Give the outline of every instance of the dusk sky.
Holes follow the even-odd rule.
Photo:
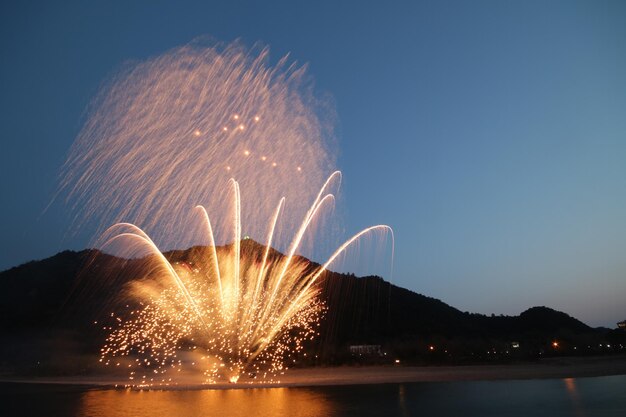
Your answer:
[[[615,322],[626,319],[626,16],[626,1],[471,1],[343,2],[335,1],[121,2],[56,2],[4,1],[0,6],[0,196],[0,266],[2,270],[67,249],[83,249],[89,236],[66,237],[70,219],[60,203],[43,212],[58,186],[59,169],[85,118],[86,108],[104,80],[128,60],[144,60],[205,35],[226,43],[238,39],[251,47],[257,40],[270,47],[273,63],[289,52],[291,60],[307,64],[318,94],[332,96],[338,115],[338,164],[344,175],[342,193],[345,209],[345,230],[350,234],[374,223],[392,225],[397,239],[393,283],[442,300],[458,309],[487,314],[518,314],[530,306],[545,305],[568,313],[590,325],[615,327]]]

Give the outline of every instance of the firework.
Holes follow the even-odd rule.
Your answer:
[[[101,361],[109,365],[129,367],[131,383],[138,386],[167,385],[178,383],[177,373],[193,368],[201,371],[207,384],[223,381],[238,382],[243,374],[246,382],[254,382],[257,378],[270,383],[286,369],[292,357],[303,350],[303,342],[314,337],[325,307],[317,297],[320,288],[316,284],[327,267],[351,245],[363,236],[376,231],[391,231],[387,226],[379,225],[364,230],[341,245],[324,265],[315,265],[296,255],[300,242],[320,210],[333,198],[325,188],[340,173],[336,172],[327,180],[304,219],[286,255],[273,252],[271,244],[277,221],[285,200],[280,201],[271,221],[266,245],[260,253],[254,242],[247,243],[237,234],[233,243],[217,249],[215,245],[196,249],[187,261],[171,263],[142,230],[131,224],[118,224],[107,230],[104,247],[123,241],[130,252],[140,248],[146,250],[154,264],[149,277],[134,282],[129,290],[133,298],[139,301],[139,307],[119,315],[111,314],[112,324],[105,327],[110,333],[101,352]],[[214,242],[210,218],[204,208],[200,206],[196,208],[203,219],[209,242]],[[232,179],[235,201],[232,207],[241,208],[237,182]],[[236,211],[232,216],[234,230],[241,231],[240,216]]]
[[[386,226],[374,226],[355,235],[329,256],[330,242],[315,236],[314,230],[322,224],[335,205],[335,195],[342,176],[335,168],[332,112],[326,102],[315,98],[305,68],[282,59],[270,66],[268,48],[258,47],[248,50],[238,43],[208,46],[195,42],[143,62],[128,65],[108,81],[92,104],[86,122],[71,149],[64,168],[61,188],[74,210],[77,230],[95,223],[101,239],[95,246],[126,259],[141,259],[145,268],[128,285],[119,289],[128,302],[127,307],[115,310],[101,325],[109,333],[101,352],[101,361],[109,366],[127,368],[132,386],[175,385],[194,369],[202,375],[202,382],[275,380],[315,336],[326,307],[318,298],[320,278],[328,266],[364,235],[391,230]],[[190,248],[186,256],[167,255],[167,249]],[[303,257],[306,253],[312,259],[329,259],[323,265],[313,264]],[[327,252],[316,258],[305,250]],[[325,224],[325,231],[333,231],[333,225]],[[248,204],[242,204],[242,193]]]
[[[334,112],[328,102],[315,98],[306,68],[281,59],[275,66],[270,65],[269,50],[263,47],[247,49],[238,43],[208,46],[195,42],[146,61],[127,65],[111,77],[91,104],[87,120],[70,150],[62,175],[61,192],[66,194],[75,219],[73,229],[80,230],[97,223],[98,235],[112,224],[126,222],[140,225],[161,248],[188,247],[189,234],[180,233],[180,225],[190,224],[190,208],[202,204],[215,218],[224,219],[232,213],[229,180],[236,178],[248,201],[255,202],[242,208],[241,215],[245,220],[245,234],[258,241],[263,240],[267,223],[280,199],[284,196],[289,205],[275,234],[274,247],[284,251],[314,197],[328,175],[335,170]],[[230,222],[220,221],[214,224],[216,240],[220,242],[232,241],[232,231],[222,226]]]

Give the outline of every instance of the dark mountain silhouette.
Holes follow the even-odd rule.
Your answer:
[[[516,316],[488,316],[463,312],[440,301],[391,284],[376,276],[363,277],[326,271],[319,283],[320,296],[326,303],[328,310],[319,330],[320,335],[308,349],[317,353],[307,357],[303,364],[333,364],[351,362],[387,362],[397,358],[409,363],[456,363],[510,360],[560,354],[584,354],[606,352],[598,347],[606,340],[607,329],[593,329],[567,314],[545,307],[533,307]],[[129,302],[116,297],[129,282],[146,272],[146,259],[120,259],[92,249],[78,252],[65,251],[44,260],[29,262],[0,273],[0,319],[2,346],[0,367],[5,369],[35,372],[47,362],[49,371],[85,372],[103,340],[103,332],[93,323],[112,309],[112,303]],[[204,246],[164,253],[171,262],[182,262],[198,251],[207,250]],[[251,240],[242,241],[242,253],[261,258],[266,247]],[[369,353],[356,353],[349,348],[355,345],[375,345]],[[281,257],[281,253],[271,249],[269,257]],[[56,367],[51,364],[56,361],[62,362]],[[310,262],[311,268],[319,265]]]

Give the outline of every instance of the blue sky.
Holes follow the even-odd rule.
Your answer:
[[[207,34],[224,42],[239,38],[249,46],[258,40],[270,46],[274,60],[289,52],[292,59],[308,64],[318,92],[333,96],[339,119],[339,166],[344,173],[345,228],[350,233],[377,222],[392,225],[397,238],[394,283],[440,299],[460,309],[489,314],[516,314],[533,305],[547,305],[567,312],[592,325],[612,326],[626,317],[626,75],[626,4],[620,1],[354,2],[206,2],[49,2],[9,1],[0,4],[0,141],[0,192],[3,197],[0,220],[0,270],[65,249],[81,249],[87,238],[65,236],[69,220],[60,205],[41,215],[57,186],[57,172],[83,121],[87,104],[106,77],[127,60],[148,58]]]

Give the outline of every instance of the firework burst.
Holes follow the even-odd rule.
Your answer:
[[[342,245],[320,266],[303,258],[324,259],[329,254],[327,241],[315,237],[313,229],[329,219],[324,218],[335,205],[334,187],[338,187],[341,175],[335,168],[332,106],[314,97],[305,67],[289,63],[286,57],[271,66],[267,47],[244,48],[240,43],[205,45],[197,41],[143,62],[128,64],[107,82],[93,102],[86,121],[70,151],[63,171],[60,192],[66,194],[75,215],[75,231],[94,226],[102,237],[96,246],[125,260],[138,260],[145,268],[138,273],[124,272],[135,279],[122,290],[128,304],[100,323],[109,334],[101,352],[101,362],[128,370],[131,383],[137,386],[178,384],[193,369],[201,371],[202,382],[273,380],[301,353],[305,342],[314,337],[326,308],[318,297],[321,278],[327,267],[364,235],[391,230],[386,226],[374,226],[359,233]],[[167,249],[188,247],[185,256],[173,256]],[[110,291],[118,291],[112,276],[106,276]],[[240,187],[245,193],[248,204],[242,204]]]
[[[336,171],[325,183],[303,221],[286,256],[272,251],[271,244],[276,224],[285,201],[280,200],[270,224],[266,245],[260,253],[253,242],[247,245],[240,235],[240,200],[237,181],[232,181],[235,211],[231,216],[236,234],[234,242],[218,249],[215,245],[197,248],[185,262],[170,262],[142,230],[131,224],[117,224],[107,231],[104,247],[122,242],[130,249],[147,249],[154,264],[148,277],[133,282],[128,290],[132,298],[139,301],[138,306],[120,314],[111,313],[111,323],[104,327],[110,333],[101,352],[101,361],[108,365],[129,367],[131,384],[141,386],[177,384],[177,374],[192,368],[202,371],[205,383],[236,382],[245,374],[245,382],[276,382],[275,377],[285,371],[294,356],[302,352],[304,342],[315,337],[325,306],[318,298],[319,288],[316,284],[327,267],[351,245],[363,236],[376,231],[390,231],[389,226],[379,225],[363,230],[341,245],[324,265],[315,265],[295,254],[310,225],[323,207],[333,200],[333,195],[325,192],[330,182],[341,175]],[[202,206],[197,206],[210,242],[214,242],[210,218]]]

